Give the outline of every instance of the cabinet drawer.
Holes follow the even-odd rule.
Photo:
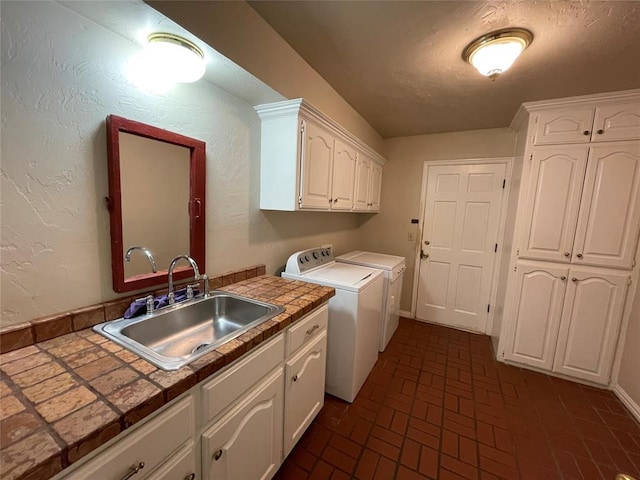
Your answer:
[[[164,463],[147,477],[144,480],[189,480],[191,475],[195,475],[194,479],[198,478],[196,471],[196,455],[194,442],[190,442],[173,455]],[[136,480],[133,476],[131,480]]]
[[[253,351],[202,387],[202,410],[203,414],[202,422],[206,424],[209,420],[213,419],[274,368],[284,361],[284,339],[282,334],[265,345]]]
[[[287,344],[286,353],[287,357],[293,353],[307,342],[316,337],[323,328],[327,326],[328,316],[328,306],[325,305],[312,312],[305,318],[301,320],[287,330],[286,334],[287,340]]]
[[[142,478],[163,462],[174,451],[194,435],[194,409],[192,397],[190,395],[132,432],[106,450],[66,476],[65,480],[84,480],[88,479],[119,480],[126,476],[132,466],[137,465],[144,461],[144,467],[136,476]]]

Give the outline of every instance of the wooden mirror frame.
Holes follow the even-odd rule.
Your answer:
[[[123,132],[188,148],[190,152],[189,191],[189,200],[190,252],[184,252],[192,257],[197,263],[201,273],[205,273],[205,197],[206,169],[205,165],[206,147],[205,142],[145,124],[114,115],[109,115],[106,120],[107,132],[109,195],[106,200],[110,214],[111,248],[113,288],[117,292],[126,292],[166,284],[168,280],[167,265],[158,267],[164,269],[155,273],[143,274],[125,278],[124,267],[122,208],[120,169],[119,133]],[[191,268],[182,266],[174,271],[174,280],[186,279],[193,275]]]

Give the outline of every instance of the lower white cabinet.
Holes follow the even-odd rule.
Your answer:
[[[505,359],[601,384],[608,384],[630,274],[607,269],[584,267],[572,267],[539,262],[518,262],[516,280],[514,287],[512,313],[513,320],[505,349]]]
[[[202,452],[203,478],[212,480],[269,479],[274,475],[282,461],[283,372],[282,368],[278,368],[248,394],[242,400],[204,432],[202,438]]]
[[[313,341],[302,348],[285,363],[285,402],[284,425],[284,455],[288,455],[322,407],[324,403],[327,334],[325,329],[321,329]]]
[[[193,451],[194,423],[194,400],[192,395],[188,394],[156,416],[126,435],[123,439],[115,443],[71,472],[64,472],[58,477],[68,480],[84,480],[88,479],[117,480],[130,477],[135,480],[150,479],[156,480],[189,478],[189,474],[198,472]]]

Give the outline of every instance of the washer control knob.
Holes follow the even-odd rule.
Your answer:
[[[313,255],[314,259],[318,259],[318,255],[317,252],[313,252]]]

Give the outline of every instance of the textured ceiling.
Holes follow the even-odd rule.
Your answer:
[[[635,88],[640,88],[640,2],[636,1],[360,1],[261,1],[248,2],[311,66],[385,138],[401,136],[508,126],[521,102]],[[493,82],[479,74],[460,57],[466,45],[480,35],[508,26],[526,27],[534,33],[534,42],[507,72]]]

